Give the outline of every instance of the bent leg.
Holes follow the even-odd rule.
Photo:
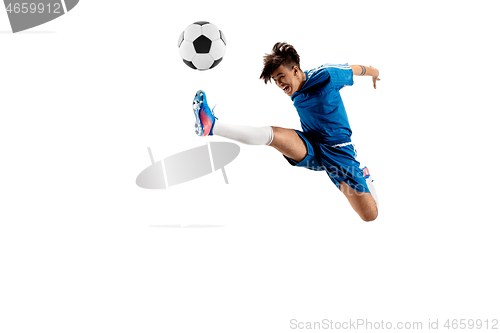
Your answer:
[[[339,183],[341,192],[345,195],[349,202],[352,207],[360,217],[363,221],[368,222],[372,221],[376,219],[378,215],[378,211],[377,206],[374,199],[370,193],[360,192],[353,189],[347,184],[344,182]]]

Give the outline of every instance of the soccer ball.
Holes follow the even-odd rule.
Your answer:
[[[181,34],[179,38],[178,45],[180,54],[185,64],[190,67],[197,70],[206,70],[211,69],[218,65],[222,60],[225,53],[226,44],[226,40],[222,31],[217,28],[214,24],[204,21],[199,21],[188,26]]]

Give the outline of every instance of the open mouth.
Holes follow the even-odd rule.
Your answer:
[[[289,93],[291,90],[292,89],[288,86],[285,86],[285,87],[281,89],[287,94],[289,94]]]

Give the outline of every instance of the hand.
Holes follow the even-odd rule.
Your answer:
[[[375,73],[373,74],[372,75],[372,79],[374,87],[375,90],[376,88],[376,82],[381,80],[377,77],[379,76],[379,71],[375,68],[371,66],[368,67],[373,70],[371,71]]]

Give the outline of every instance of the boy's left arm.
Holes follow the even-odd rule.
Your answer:
[[[378,77],[379,73],[378,69],[375,68],[371,66],[368,67],[360,65],[349,65],[352,70],[354,75],[363,76],[369,75],[372,76],[372,79],[375,90],[376,88],[376,82],[380,80]]]

